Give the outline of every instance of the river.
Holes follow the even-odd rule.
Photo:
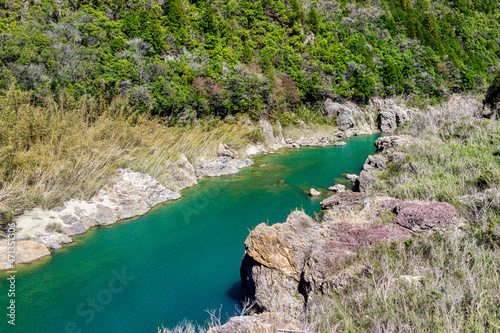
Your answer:
[[[346,140],[348,144],[342,147],[287,149],[268,155],[254,158],[255,165],[235,175],[201,180],[198,186],[183,191],[181,199],[157,207],[142,217],[121,222],[111,227],[94,228],[48,258],[29,265],[19,266],[16,278],[16,327],[7,324],[8,288],[7,275],[1,272],[0,297],[0,332],[96,332],[118,332],[123,333],[156,332],[158,326],[172,327],[184,319],[202,324],[209,318],[205,310],[222,308],[222,320],[235,313],[239,299],[239,268],[244,249],[244,241],[251,229],[263,221],[270,224],[284,221],[291,211],[298,208],[313,216],[320,211],[319,201],[332,194],[325,189],[337,182],[350,186],[343,173],[359,173],[366,157],[374,152],[373,142],[379,136],[360,136]],[[325,193],[319,198],[310,198],[307,193],[312,186]]]

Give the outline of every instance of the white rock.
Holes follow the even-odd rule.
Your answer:
[[[355,183],[359,178],[359,176],[355,174],[347,174],[346,177],[348,179],[353,183]]]
[[[310,191],[310,195],[314,197],[322,195],[320,194],[322,193],[313,188],[311,188]]]
[[[330,187],[327,189],[335,192],[344,192],[345,190],[345,186],[341,184],[337,184],[335,185]]]

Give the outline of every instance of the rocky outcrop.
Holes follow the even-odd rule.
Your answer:
[[[442,202],[433,203],[427,206],[423,206],[413,203],[401,202],[396,204],[393,210],[397,216],[394,221],[396,224],[413,231],[425,230],[448,226],[454,223],[456,215],[456,211],[454,206],[448,203]]]
[[[241,316],[233,317],[224,325],[210,329],[207,333],[273,333],[283,330],[290,332],[306,332],[301,329],[300,324],[296,323],[291,319],[286,319],[290,316],[285,313],[264,312],[266,313],[257,314],[252,316]]]
[[[198,184],[196,174],[194,168],[185,155],[181,154],[178,160],[172,169],[171,174],[174,181],[180,190],[194,186]]]
[[[378,114],[377,123],[380,131],[386,133],[393,133],[398,126],[403,124],[409,121],[412,115],[416,110],[411,109],[401,105],[396,104],[392,99],[371,98],[369,102],[369,108],[374,112]]]
[[[282,130],[281,124],[278,121],[276,124],[278,130],[275,134],[271,125],[268,121],[263,118],[259,120],[261,130],[267,142],[270,149],[276,150],[281,148],[286,145]]]
[[[412,136],[406,135],[401,135],[399,136],[389,136],[381,137],[376,140],[375,139],[374,145],[376,148],[376,152],[378,153],[393,148],[406,145],[412,142],[413,140]]]
[[[363,169],[360,174],[357,185],[360,192],[368,192],[378,180],[378,174],[382,171],[386,170],[389,162],[402,164],[404,161],[406,156],[403,152],[393,151],[393,148],[410,144],[414,141],[414,138],[408,135],[403,135],[399,136],[390,136],[378,138],[374,143],[377,154],[368,156],[363,166]]]
[[[330,118],[336,117],[336,124],[339,129],[345,132],[346,136],[349,137],[354,135],[371,134],[378,132],[374,117],[375,113],[368,109],[363,109],[351,102],[342,103],[334,102],[330,99],[324,101],[324,115]]]
[[[50,255],[48,248],[58,249],[62,244],[72,242],[71,236],[82,234],[92,227],[97,226],[105,226],[113,224],[120,220],[142,215],[158,204],[180,198],[180,194],[166,188],[149,175],[122,169],[117,178],[115,185],[101,189],[90,201],[76,200],[70,200],[62,207],[50,210],[44,210],[36,208],[23,214],[15,219],[17,228],[17,239],[22,240],[31,240],[23,245],[18,247],[18,258],[26,258],[22,263],[30,262],[29,257],[33,260],[40,258],[33,254],[35,252],[41,255]],[[38,250],[34,251],[33,242]],[[4,262],[0,260],[0,267]]]
[[[206,161],[202,159],[198,164],[198,169],[196,170],[196,174],[197,178],[206,177],[217,177],[219,176],[235,174],[239,172],[239,169],[247,167],[253,165],[253,161],[247,158],[243,161],[234,159],[230,157],[226,156],[222,156]]]
[[[301,211],[296,211],[290,214],[285,223],[269,226],[263,223],[258,225],[249,235],[245,242],[245,253],[240,271],[242,282],[243,296],[255,301],[257,312],[285,312],[293,318],[299,318],[322,295],[328,295],[337,288],[341,288],[346,278],[341,271],[359,249],[372,246],[380,242],[402,241],[410,238],[414,232],[454,225],[456,221],[456,212],[454,207],[446,203],[409,203],[390,198],[370,198],[361,193],[346,191],[324,200],[321,204],[323,209],[334,210],[348,210],[355,215],[365,216],[357,220],[332,219],[334,215],[326,214],[322,220],[316,221]],[[391,217],[381,225],[370,223],[377,214]],[[370,213],[363,212],[369,206]],[[379,214],[382,212],[391,212],[391,214]]]
[[[47,247],[37,242],[33,241],[20,241],[16,243],[17,249],[15,257],[15,264],[19,264],[28,263],[46,256],[50,255],[50,252]],[[8,257],[8,251],[7,240],[0,240],[0,270],[4,270],[15,269],[9,264]]]

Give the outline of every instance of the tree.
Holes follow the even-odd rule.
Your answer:
[[[484,104],[490,107],[492,111],[492,115],[496,114],[497,113],[499,108],[500,108],[500,72],[499,72],[494,79],[492,83],[488,89],[486,95],[485,94]]]
[[[181,0],[165,0],[165,1],[162,7],[165,13],[167,20],[167,25],[173,28],[178,28],[182,26],[186,21],[186,15]]]

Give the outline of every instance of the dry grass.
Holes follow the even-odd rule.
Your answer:
[[[112,181],[112,177],[118,168],[127,168],[149,174],[167,186],[171,185],[168,167],[183,153],[192,161],[199,156],[209,157],[215,155],[217,144],[224,142],[237,149],[243,147],[248,141],[247,137],[255,128],[240,121],[229,124],[219,121],[182,127],[168,127],[162,124],[162,120],[135,115],[124,98],[113,100],[107,108],[99,100],[82,98],[78,103],[67,96],[61,96],[59,103],[48,99],[34,103],[31,93],[16,91],[12,87],[5,97],[0,98],[0,210],[8,209],[18,213],[25,209],[37,206],[52,208],[71,198],[89,199],[101,188]]]
[[[332,125],[315,123],[310,123],[306,125],[310,128],[309,129],[298,126],[292,125],[294,126],[287,126],[283,128],[283,134],[286,139],[290,138],[294,140],[298,140],[302,137],[312,136],[319,137],[323,137],[333,135],[340,131],[337,127]]]
[[[309,320],[314,332],[330,332],[333,326],[338,325],[341,332],[495,332],[500,329],[499,282],[500,258],[497,254],[498,248],[484,247],[471,237],[439,233],[429,237],[423,237],[406,244],[382,244],[374,250],[358,254],[357,261],[364,264],[365,270],[332,297],[325,297],[311,310]]]

